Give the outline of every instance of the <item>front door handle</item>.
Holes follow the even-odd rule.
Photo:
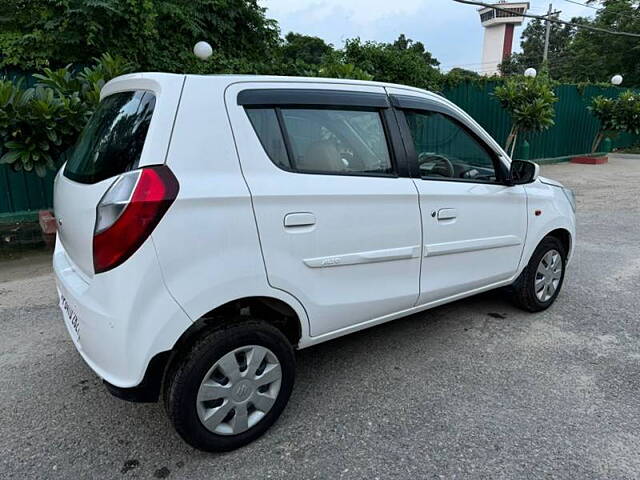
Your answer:
[[[443,208],[438,210],[437,216],[438,220],[451,220],[457,218],[457,210],[454,208]]]
[[[310,226],[316,224],[316,218],[314,214],[307,212],[303,212],[299,213],[290,213],[284,216],[284,227],[295,227]]]

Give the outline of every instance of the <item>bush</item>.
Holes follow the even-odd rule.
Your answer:
[[[495,88],[493,94],[500,102],[501,106],[509,113],[512,121],[511,129],[506,141],[505,150],[511,150],[510,154],[513,155],[518,135],[524,132],[533,132],[545,130],[554,125],[555,110],[553,104],[558,100],[554,93],[547,76],[541,75],[537,77],[526,77],[522,76],[509,78],[503,84]]]
[[[336,62],[337,63],[329,63],[321,67],[318,72],[318,76],[332,78],[342,78],[360,80],[373,80],[374,77],[361,69],[351,64],[340,63]]]
[[[437,67],[439,63],[425,48],[421,42],[414,42],[402,35],[393,43],[363,42],[358,38],[347,40],[344,49],[338,53],[342,56],[342,63],[352,64],[359,69],[372,75],[376,81],[395,83],[414,86],[420,88],[435,90],[440,89],[441,75]]]
[[[611,137],[623,132],[640,135],[640,94],[628,90],[620,94],[618,98],[614,99],[601,96],[596,97],[592,100],[592,104],[588,107],[591,112],[601,123],[600,129],[596,136],[592,145],[592,152],[595,152],[603,139],[608,136]]]
[[[132,67],[121,58],[106,54],[96,60],[96,65],[74,72],[70,66],[55,70],[45,69],[43,74],[33,75],[38,81],[33,88],[23,89],[21,80],[15,81],[0,78],[0,164],[9,164],[14,171],[35,171],[39,177],[45,176],[47,169],[54,170],[63,161],[67,151],[73,146],[79,133],[99,102],[100,90],[109,79],[129,71]]]

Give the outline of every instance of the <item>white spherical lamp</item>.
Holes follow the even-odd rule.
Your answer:
[[[536,77],[537,73],[536,69],[531,67],[528,67],[524,72],[524,76],[527,77]]]
[[[194,45],[193,52],[195,56],[202,60],[207,60],[212,55],[213,51],[211,45],[207,42],[203,41],[199,41]]]
[[[611,79],[611,83],[616,86],[620,86],[623,80],[623,79],[622,75],[616,74]]]

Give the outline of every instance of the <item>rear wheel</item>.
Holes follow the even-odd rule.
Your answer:
[[[256,320],[246,320],[221,327],[208,333],[194,344],[190,350],[177,362],[169,372],[164,396],[167,413],[177,431],[185,441],[196,448],[207,451],[222,451],[231,450],[247,444],[261,436],[277,419],[286,406],[293,387],[295,372],[295,360],[292,348],[285,336],[272,325]]]
[[[552,305],[559,293],[563,283],[566,261],[566,253],[562,244],[557,238],[549,236],[543,239],[534,252],[528,264],[511,288],[512,296],[515,304],[526,310],[532,312],[541,311]]]

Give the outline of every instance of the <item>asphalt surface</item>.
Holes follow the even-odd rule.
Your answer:
[[[280,420],[263,438],[244,448],[227,454],[207,454],[191,449],[174,433],[160,404],[130,404],[111,397],[73,348],[59,315],[48,254],[32,254],[0,264],[0,478],[208,478],[212,479],[279,478],[370,478],[640,478],[640,184],[640,160],[617,158],[602,166],[555,165],[542,168],[544,174],[575,188],[578,198],[578,243],[563,289],[555,305],[544,313],[528,314],[515,309],[497,292],[477,296],[301,351],[297,355],[297,382],[291,401]]]

